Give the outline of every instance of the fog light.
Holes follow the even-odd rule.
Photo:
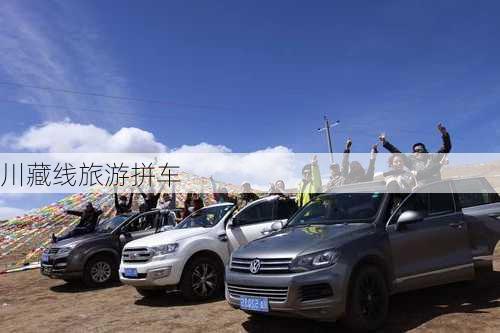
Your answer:
[[[170,274],[171,270],[171,269],[170,265],[169,267],[158,269],[148,271],[148,273],[151,277],[153,279],[158,279],[166,277]]]

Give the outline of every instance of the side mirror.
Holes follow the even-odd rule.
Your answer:
[[[271,230],[274,231],[278,231],[282,229],[283,227],[283,222],[279,221],[272,223],[271,226]]]
[[[400,230],[401,227],[408,224],[414,223],[420,221],[424,218],[424,214],[422,212],[418,211],[409,210],[404,212],[399,216],[399,217],[397,221],[397,230]]]
[[[121,244],[123,244],[127,243],[127,237],[126,235],[122,233],[122,234],[119,235],[119,240]]]

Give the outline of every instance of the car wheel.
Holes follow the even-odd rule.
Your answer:
[[[223,283],[223,270],[216,259],[208,257],[200,257],[189,261],[184,270],[180,284],[180,288],[185,298],[191,301],[201,301],[209,299],[218,295],[222,291]]]
[[[347,301],[346,312],[344,320],[345,324],[353,331],[372,331],[381,327],[385,322],[388,312],[389,297],[386,282],[380,269],[375,266],[365,266],[358,271],[352,279]]]
[[[165,290],[161,289],[150,289],[136,288],[137,292],[142,296],[145,298],[149,298],[160,297],[165,295]]]
[[[116,264],[112,257],[107,255],[98,255],[93,257],[89,260],[85,266],[84,274],[83,279],[85,284],[89,287],[98,287],[106,285],[118,279],[118,269]]]

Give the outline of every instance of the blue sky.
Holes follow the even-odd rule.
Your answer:
[[[4,121],[0,123],[0,136],[18,135],[36,124],[66,120],[80,124],[92,124],[113,134],[124,127],[136,127],[154,134],[156,140],[171,148],[185,144],[194,145],[204,142],[226,146],[236,153],[283,145],[297,152],[323,152],[326,148],[324,138],[316,132],[325,114],[341,123],[334,135],[335,150],[339,151],[346,136],[354,139],[354,152],[366,152],[382,130],[403,149],[408,149],[414,141],[424,141],[434,150],[440,143],[435,124],[443,120],[452,134],[455,152],[497,152],[500,147],[500,43],[499,2],[495,1],[235,1],[5,1],[0,4],[0,82],[12,82],[103,94],[162,100],[162,104],[125,101],[18,87],[0,84],[0,99],[28,103],[63,106],[70,110],[0,102],[0,108]],[[3,151],[12,151],[13,147],[3,146]]]

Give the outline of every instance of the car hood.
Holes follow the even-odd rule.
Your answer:
[[[273,234],[255,241],[251,242],[240,248],[234,253],[234,257],[251,258],[293,258],[302,253],[309,253],[326,249],[339,247],[347,241],[371,231],[375,230],[372,224],[362,223],[355,223],[351,224],[315,225],[301,227],[294,227],[286,228]]]
[[[71,238],[60,241],[59,241],[51,246],[52,247],[58,248],[65,247],[75,247],[81,244],[94,241],[107,239],[111,237],[111,233],[89,233],[91,234],[87,234],[80,236]]]
[[[210,228],[195,227],[197,228],[175,229],[169,230],[149,236],[138,239],[130,242],[126,244],[125,248],[136,247],[147,247],[156,246],[179,242],[187,238],[200,236],[209,232],[212,229]]]

